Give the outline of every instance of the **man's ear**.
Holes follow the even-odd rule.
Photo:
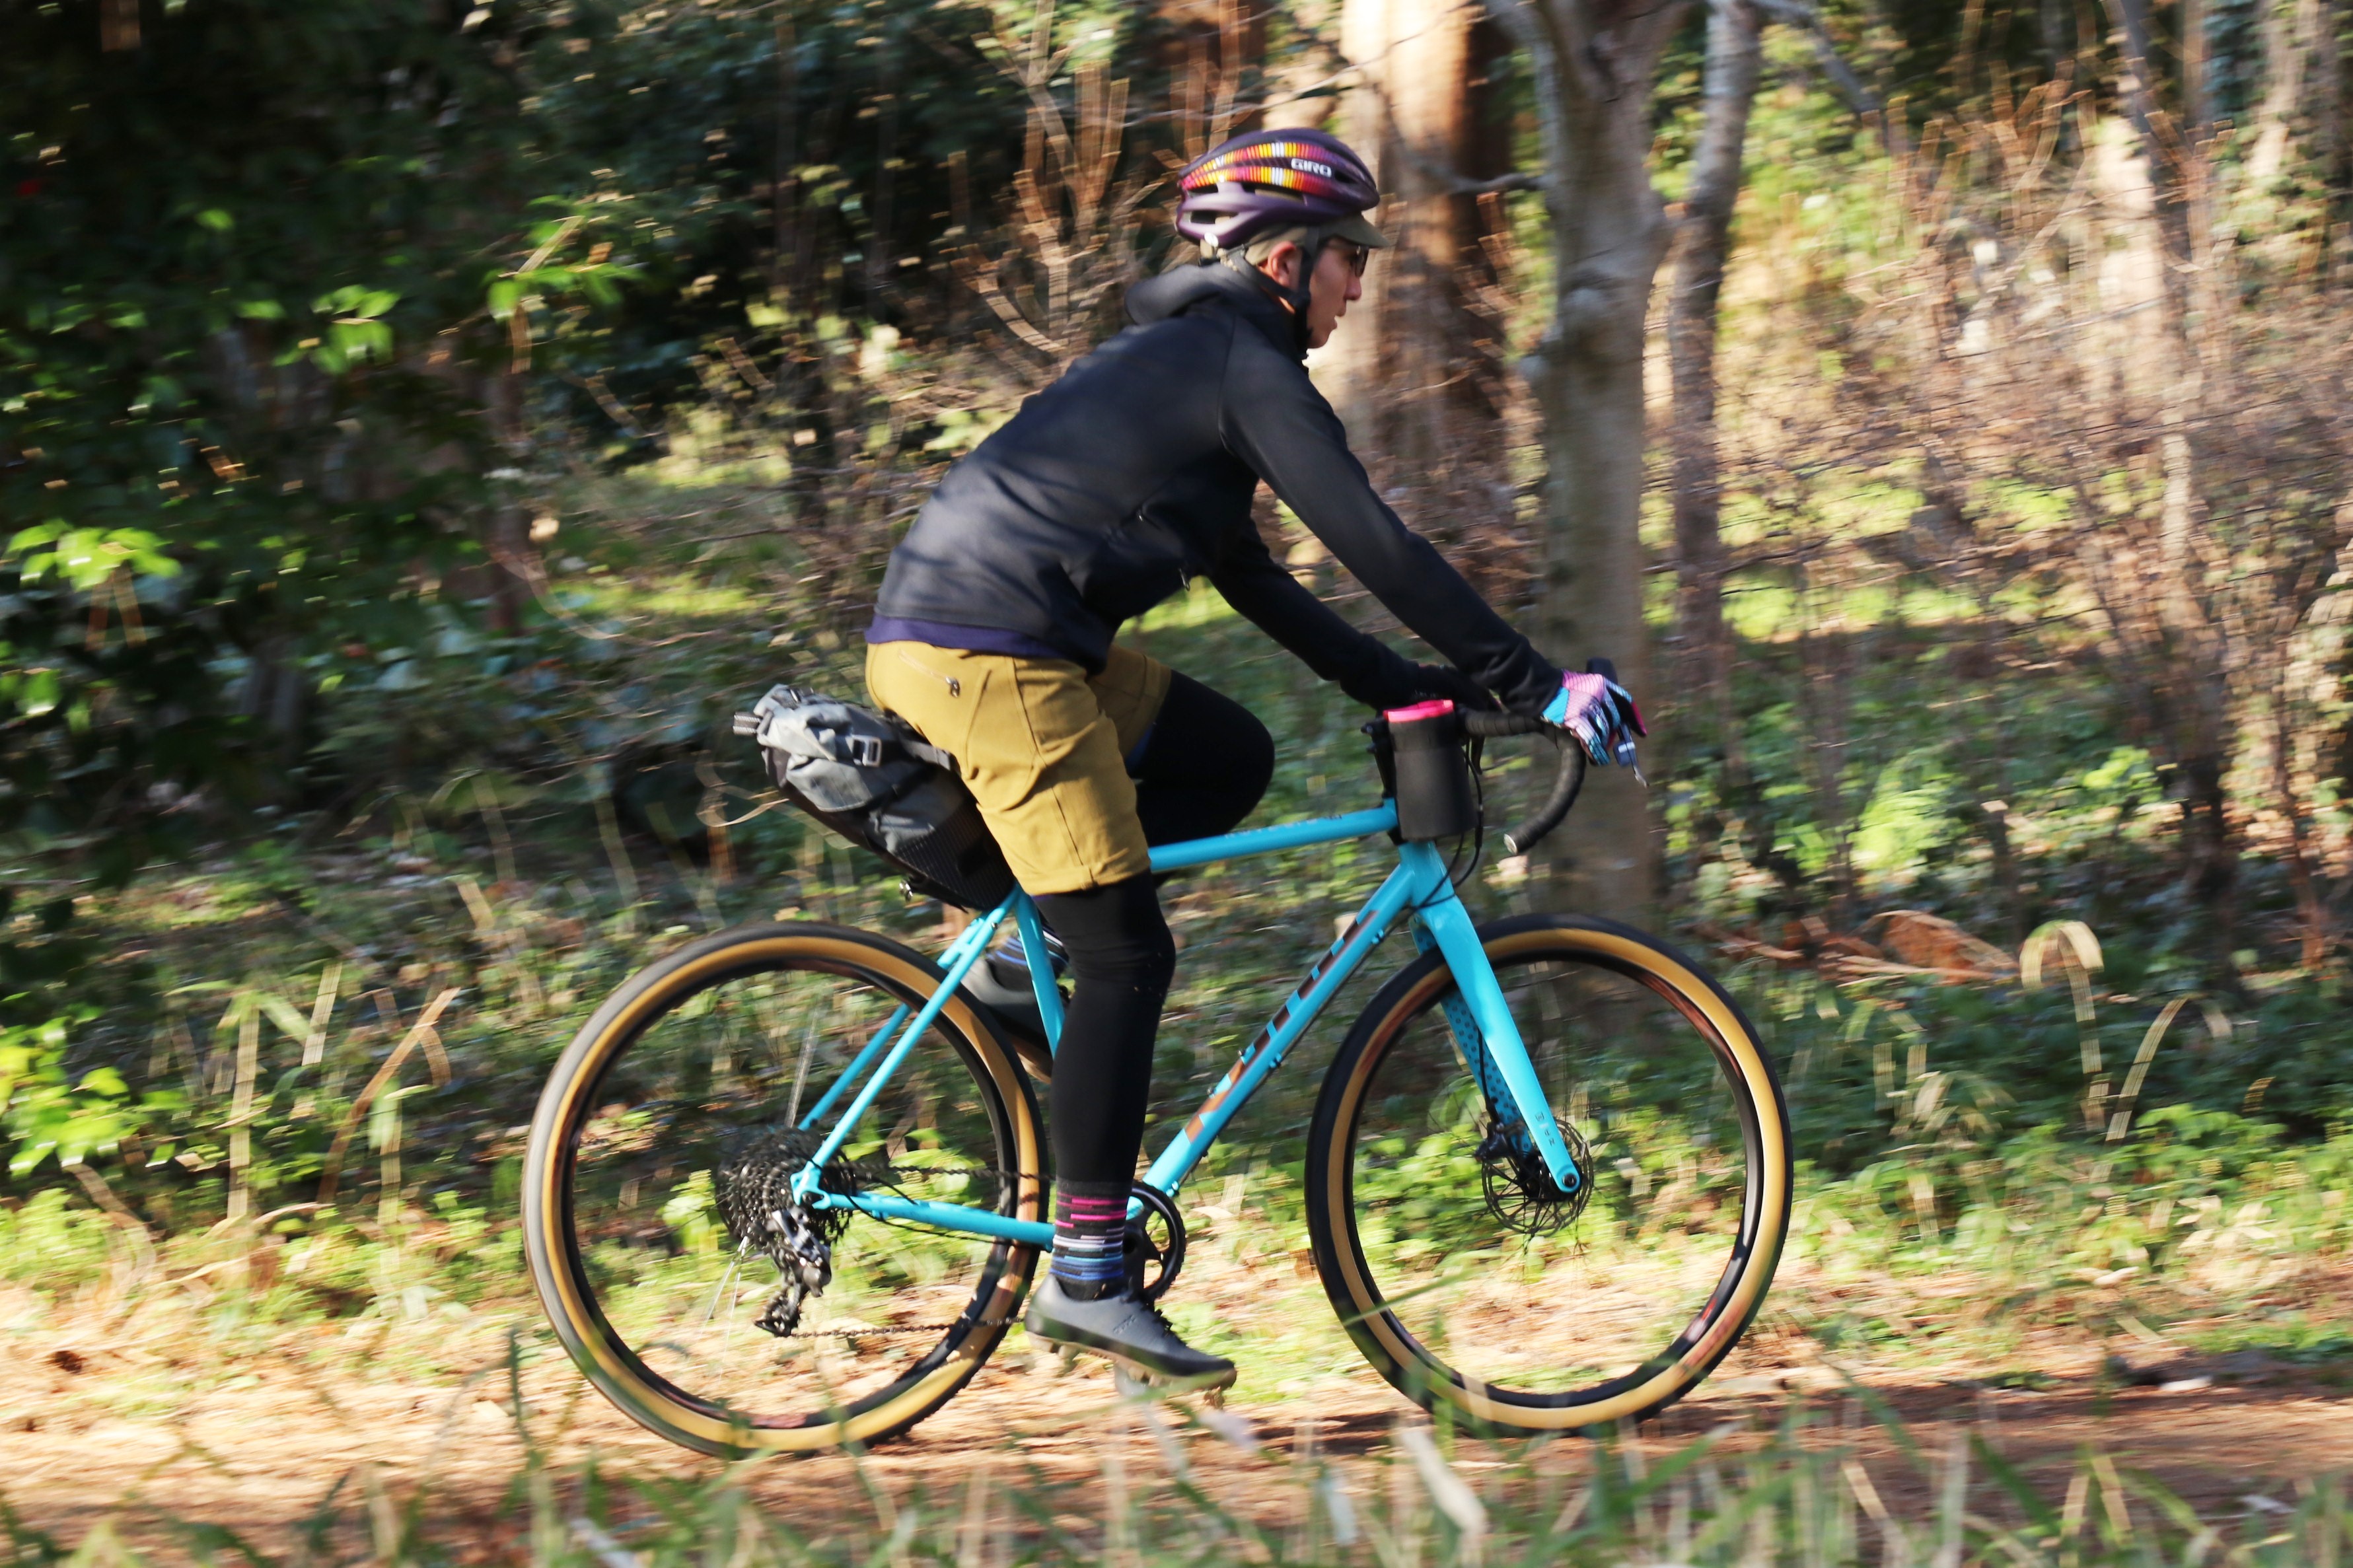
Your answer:
[[[1280,286],[1287,289],[1293,288],[1298,284],[1303,253],[1301,247],[1293,241],[1285,240],[1278,244],[1259,265],[1261,271]]]

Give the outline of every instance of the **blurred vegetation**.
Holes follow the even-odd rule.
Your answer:
[[[1247,59],[1175,7],[916,3],[637,5],[574,0],[203,0],[146,7],[69,0],[0,12],[7,201],[0,209],[0,504],[15,529],[0,574],[0,1269],[47,1293],[176,1289],[228,1321],[431,1311],[519,1295],[512,1198],[537,1082],[563,1041],[623,976],[686,935],[789,910],[932,940],[942,911],[902,902],[879,868],[768,803],[726,716],[780,678],[857,693],[857,633],[889,543],[943,467],[1116,320],[1118,288],[1160,263],[1166,166],[1262,97],[1317,93],[1338,9],[1302,4],[1258,18]],[[2016,235],[2046,216],[1987,148],[2032,118],[2000,69],[2040,68],[2027,14],[1965,45],[1947,6],[1831,11],[1832,32],[1905,109],[1870,130],[1820,89],[1799,40],[1776,34],[1725,319],[1732,700],[1720,713],[1667,682],[1652,784],[1679,941],[1708,950],[1778,1051],[1807,1163],[1799,1253],[1820,1271],[1980,1269],[2031,1298],[2133,1274],[2245,1293],[2353,1247],[2353,1030],[2347,1026],[2346,535],[2344,173],[2324,148],[2255,181],[2242,143],[2220,142],[2255,402],[2315,413],[2204,458],[2253,523],[2216,570],[2225,583],[2293,581],[2293,622],[2244,621],[2231,649],[2293,649],[2294,712],[2232,686],[2234,752],[2189,781],[2147,660],[2070,565],[2071,505],[2155,515],[2139,434],[2074,480],[2036,463],[2071,386],[2057,371],[1995,421],[1978,395],[1931,399],[1926,321],[2036,256]],[[1154,1110],[1181,1116],[1314,954],[1378,858],[1347,849],[1202,873],[1169,890],[1183,951]],[[1208,596],[1192,596],[1130,634],[1248,703],[1284,742],[1264,822],[1364,804],[1375,787],[1348,706]],[[1201,1181],[1249,1174],[1268,1247],[1303,1246],[1296,1168],[1315,1074],[1363,983],[1247,1113]],[[1525,591],[1525,410],[1505,406],[1449,460],[1506,500],[1493,525],[1422,516],[1505,601]],[[1490,323],[1520,349],[1538,338],[1527,196],[1496,199]],[[1659,101],[1661,181],[1674,189],[1696,116],[1697,33],[1682,39]],[[2002,951],[1962,966],[1904,959],[1885,918],[1926,910]],[[2111,89],[2085,78],[2053,135],[2051,184],[2085,177]],[[1489,913],[1526,905],[1544,885],[1491,866],[1473,894]],[[1487,110],[1528,144],[1524,83],[1499,67]],[[1300,570],[1342,591],[1290,521],[1271,516]],[[2211,882],[2204,812],[2228,842],[2228,909]]]
[[[900,1485],[867,1469],[837,1484],[821,1527],[759,1495],[739,1466],[698,1478],[634,1477],[596,1462],[553,1464],[519,1418],[526,1458],[506,1484],[507,1510],[491,1530],[468,1489],[432,1478],[403,1492],[373,1472],[327,1492],[296,1525],[282,1553],[262,1531],[150,1510],[137,1531],[103,1522],[73,1549],[0,1506],[0,1562],[15,1568],[187,1558],[272,1567],[329,1561],[416,1568],[460,1561],[564,1568],[725,1561],[750,1568],[872,1563],[1172,1565],[1252,1561],[1277,1568],[1409,1563],[1440,1568],[1630,1563],[1846,1565],[1872,1562],[2004,1562],[2026,1568],[2217,1563],[2242,1568],[2336,1563],[2353,1543],[2353,1517],[2338,1476],[2296,1489],[2292,1501],[2253,1491],[2225,1507],[2187,1500],[2151,1477],[2087,1450],[2062,1478],[2024,1474],[1981,1435],[1928,1454],[1883,1406],[1870,1427],[1834,1431],[1799,1407],[1753,1442],[1717,1432],[1648,1456],[1630,1443],[1482,1445],[1419,1428],[1370,1456],[1319,1444],[1312,1423],[1276,1444],[1234,1415],[1125,1400],[1098,1414],[1082,1485],[1050,1489],[1008,1451],[995,1464]],[[1859,1436],[1894,1447],[1874,1458]]]

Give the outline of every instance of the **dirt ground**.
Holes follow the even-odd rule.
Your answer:
[[[164,1541],[166,1518],[228,1525],[266,1549],[284,1544],[340,1479],[364,1469],[396,1487],[427,1483],[435,1514],[451,1527],[509,1531],[511,1487],[525,1455],[512,1409],[506,1324],[480,1313],[469,1321],[330,1324],[294,1331],[206,1331],[186,1316],[84,1310],[58,1314],[25,1295],[0,1298],[0,1493],[25,1523],[71,1543],[104,1519],[132,1540]],[[2151,1473],[2200,1509],[2239,1513],[2249,1492],[2288,1497],[2297,1479],[2353,1468],[2353,1382],[2344,1366],[2293,1366],[2245,1352],[2200,1354],[2155,1334],[2095,1341],[2070,1325],[2010,1335],[1992,1357],[1981,1333],[1941,1357],[1933,1330],[1898,1360],[1836,1362],[1804,1334],[1768,1320],[1699,1393],[1642,1428],[1641,1445],[1659,1455],[1731,1422],[1768,1432],[1800,1405],[1815,1423],[1810,1441],[1852,1445],[1892,1508],[1925,1502],[1926,1484],[1888,1432],[1862,1416],[1850,1375],[1899,1415],[1922,1453],[1942,1454],[1957,1428],[1973,1427],[2055,1493],[2087,1446]],[[1172,1438],[1201,1484],[1238,1510],[1277,1523],[1300,1504],[1289,1461],[1304,1442],[1345,1461],[1377,1455],[1409,1408],[1369,1372],[1324,1373],[1305,1389],[1270,1389],[1243,1355],[1243,1380],[1228,1408],[1246,1446],[1169,1412],[1157,1436],[1087,1363],[1066,1373],[1016,1333],[965,1394],[937,1416],[865,1459],[867,1480],[894,1495],[951,1493],[976,1469],[1042,1482],[1094,1479],[1115,1456],[1127,1487],[1143,1492],[1168,1478]],[[630,1475],[710,1476],[717,1463],[668,1446],[610,1409],[551,1347],[525,1354],[520,1384],[533,1443],[559,1465],[589,1457]],[[774,1515],[817,1534],[849,1520],[871,1523],[874,1505],[847,1458],[832,1456],[746,1466],[737,1477]],[[2353,1298],[2351,1275],[2306,1282],[2343,1309]],[[1916,1306],[1960,1287],[1912,1282],[1905,1293]],[[1503,1452],[1469,1445],[1467,1464],[1503,1464]],[[1554,1448],[1546,1463],[1581,1464],[1581,1444]]]

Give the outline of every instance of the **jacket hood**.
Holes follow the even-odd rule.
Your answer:
[[[1132,322],[1142,327],[1211,303],[1236,310],[1253,321],[1282,351],[1303,360],[1293,316],[1266,289],[1233,267],[1213,262],[1182,267],[1133,285],[1125,295],[1125,310]]]

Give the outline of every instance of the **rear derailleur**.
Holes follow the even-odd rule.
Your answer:
[[[809,1207],[794,1195],[793,1181],[821,1144],[818,1134],[798,1129],[756,1134],[722,1163],[716,1180],[718,1205],[738,1251],[754,1251],[768,1258],[779,1271],[783,1284],[754,1321],[756,1327],[780,1339],[796,1333],[807,1300],[822,1292],[832,1280],[831,1249],[849,1222],[849,1210]],[[862,1162],[836,1161],[825,1172],[827,1189],[845,1195],[870,1183]]]

